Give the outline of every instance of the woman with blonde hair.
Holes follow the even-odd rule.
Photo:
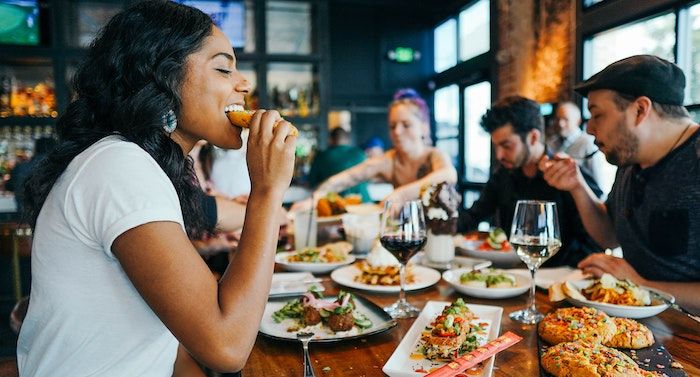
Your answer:
[[[403,89],[396,92],[389,106],[388,122],[390,138],[394,147],[380,156],[373,158],[329,178],[316,189],[313,197],[320,197],[330,192],[338,192],[373,178],[393,184],[394,189],[384,200],[403,201],[417,199],[422,186],[441,182],[456,183],[457,174],[448,157],[441,151],[431,145],[429,108],[424,100],[412,89]],[[294,208],[304,207],[299,205]]]

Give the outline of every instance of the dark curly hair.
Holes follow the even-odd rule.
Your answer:
[[[104,137],[116,134],[136,144],[154,158],[172,182],[178,195],[187,232],[190,237],[197,237],[207,230],[201,206],[202,193],[194,173],[191,159],[185,156],[181,147],[170,138],[163,128],[163,116],[170,108],[178,115],[181,106],[180,89],[186,70],[186,58],[198,50],[213,30],[213,23],[209,16],[199,10],[165,0],[141,2],[115,15],[101,31],[91,45],[86,57],[74,77],[73,84],[77,97],[58,120],[56,126],[59,143],[27,181],[25,189],[23,218],[34,227],[40,211],[51,189],[73,158]]]
[[[491,133],[497,129],[508,124],[512,125],[514,132],[518,134],[524,142],[526,134],[534,129],[539,130],[541,134],[544,134],[544,120],[540,112],[540,108],[537,102],[527,98],[519,96],[510,96],[494,103],[491,108],[485,113],[481,119],[481,126],[486,132]]]

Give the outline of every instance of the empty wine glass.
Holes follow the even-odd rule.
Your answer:
[[[555,202],[529,200],[521,200],[517,202],[511,230],[510,241],[519,257],[527,265],[531,275],[531,287],[528,307],[524,309],[510,313],[510,318],[518,322],[526,324],[536,324],[545,316],[537,311],[535,303],[535,274],[538,267],[555,254],[561,248],[561,241],[558,216]]]
[[[383,247],[396,257],[400,264],[400,293],[398,301],[383,309],[393,318],[409,318],[417,316],[420,310],[407,302],[405,298],[405,286],[406,264],[425,245],[427,237],[423,208],[421,202],[417,201],[396,202],[386,201],[381,223],[380,240]]]

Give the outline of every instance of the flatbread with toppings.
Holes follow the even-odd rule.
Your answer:
[[[654,337],[651,331],[644,325],[632,319],[622,318],[613,318],[617,328],[616,334],[609,341],[604,343],[606,346],[618,348],[633,349],[639,349],[651,346],[654,342]]]
[[[617,376],[622,377],[646,377],[659,376],[655,373],[643,370],[628,356],[619,351],[597,343],[579,340],[580,341],[560,343],[548,349],[542,354],[541,363],[544,369],[556,377],[568,377],[572,376],[583,377]]]
[[[538,330],[539,334],[544,341],[553,345],[565,342],[570,342],[576,340],[583,340],[598,343],[603,343],[608,341],[616,334],[616,326],[612,318],[605,313],[594,308],[586,307],[582,308],[561,308],[549,314],[540,322]]]

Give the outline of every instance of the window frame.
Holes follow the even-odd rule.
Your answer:
[[[436,90],[455,84],[458,85],[459,99],[459,132],[457,136],[459,143],[459,151],[458,166],[454,166],[458,172],[458,190],[463,194],[467,191],[480,191],[486,184],[479,182],[471,182],[466,179],[465,152],[466,145],[465,140],[466,127],[464,117],[464,91],[465,87],[485,81],[491,82],[491,102],[498,97],[497,76],[495,53],[497,49],[498,33],[497,7],[494,0],[489,0],[489,46],[490,50],[465,61],[460,61],[459,42],[460,44],[459,16],[461,12],[479,2],[481,0],[472,0],[450,13],[450,15],[440,19],[434,24],[434,29],[449,19],[455,19],[457,26],[457,65],[440,72],[434,74],[427,84],[431,91],[430,102],[434,109],[434,94]],[[437,142],[435,118],[433,114],[431,125],[433,140]],[[490,172],[495,167],[492,149]]]
[[[689,51],[684,50],[689,47],[687,41],[682,41],[682,35],[687,34],[687,26],[688,9],[696,4],[700,4],[700,0],[657,0],[653,2],[640,2],[636,0],[606,0],[588,7],[584,6],[585,0],[578,0],[576,19],[579,26],[576,30],[576,69],[574,79],[578,82],[582,81],[584,76],[585,52],[585,45],[587,40],[600,33],[635,22],[661,15],[667,12],[673,13],[676,19],[675,26],[675,40],[673,51],[677,64],[686,72],[689,60]],[[700,103],[690,103],[685,105],[690,110],[700,110]],[[688,95],[690,87],[686,86],[686,96]],[[584,103],[582,98],[579,105]]]

